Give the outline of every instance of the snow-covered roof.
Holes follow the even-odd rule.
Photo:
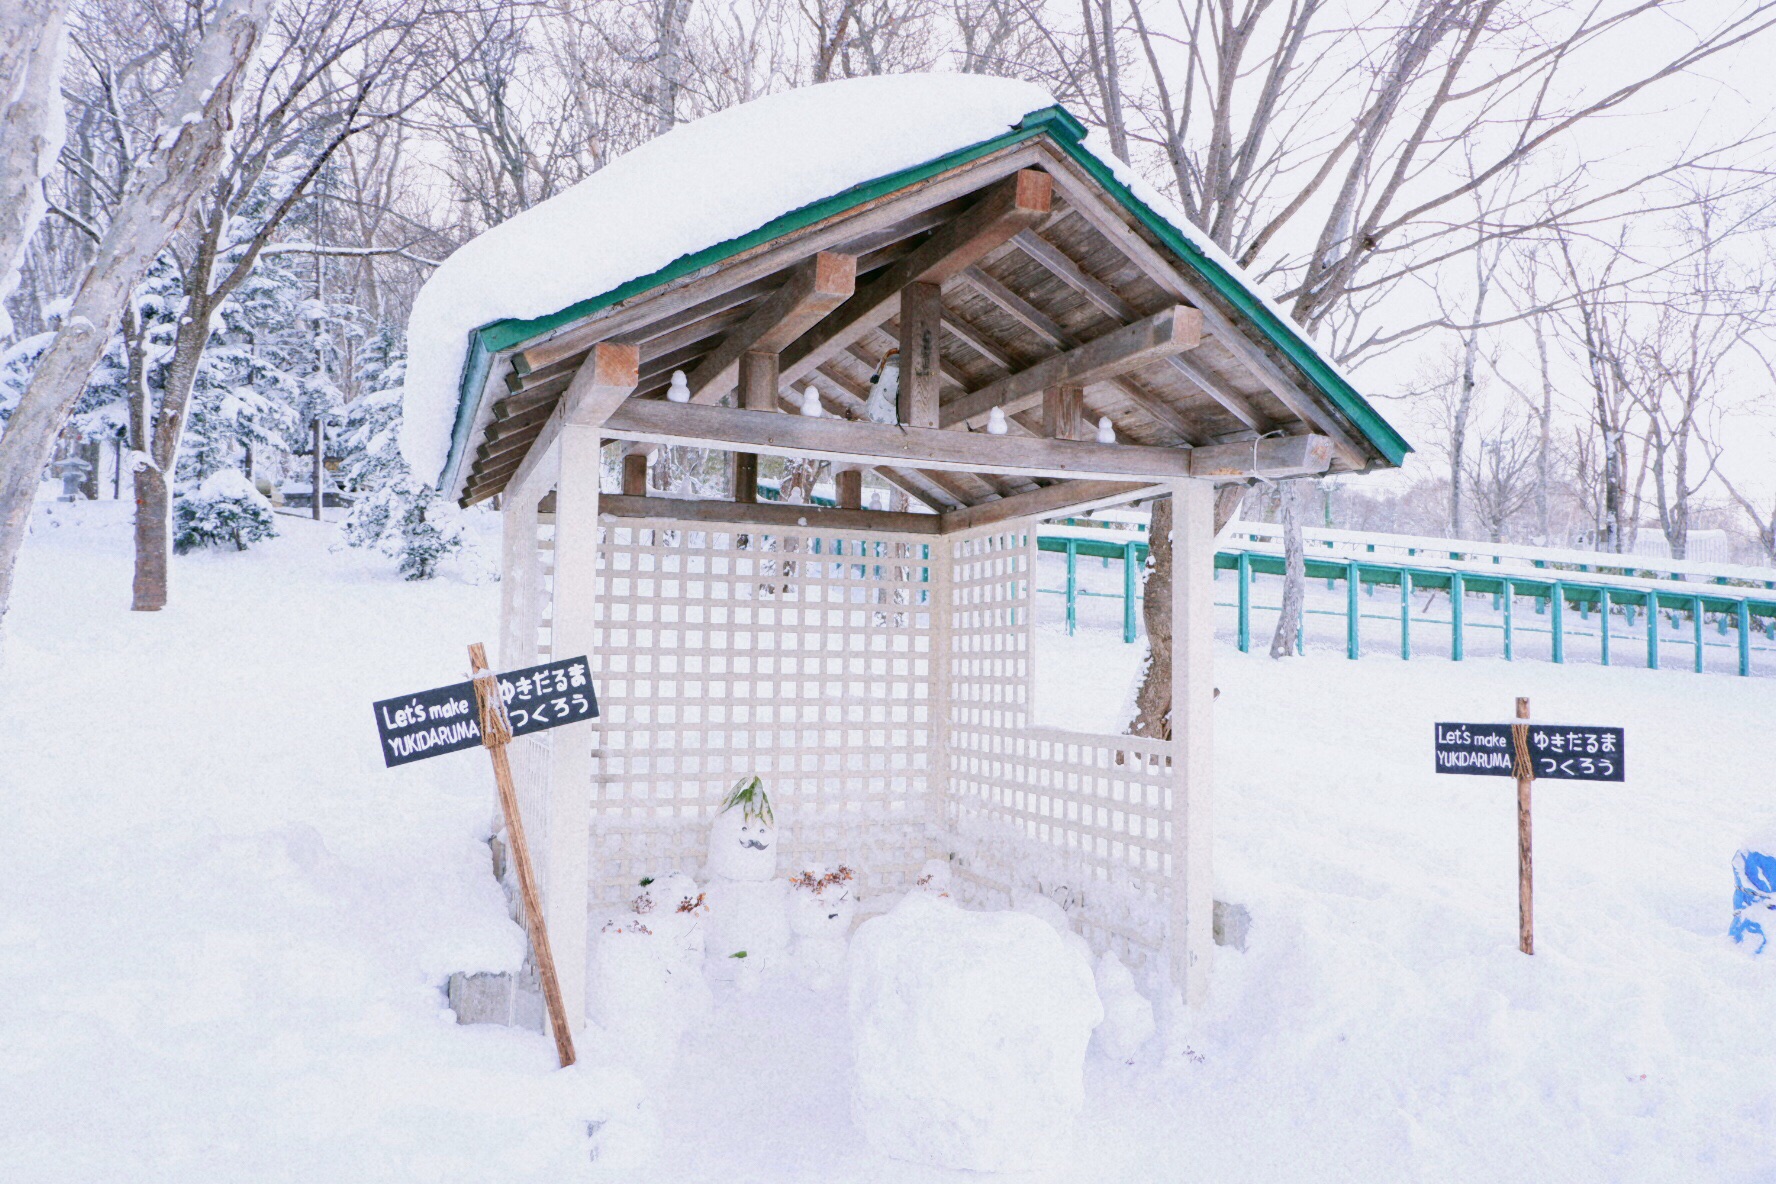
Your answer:
[[[642,289],[748,242],[760,229],[845,194],[1042,124],[1049,130],[1069,124],[1066,149],[1148,230],[1208,282],[1233,315],[1309,378],[1309,386],[1352,425],[1381,463],[1397,463],[1409,447],[1243,270],[1187,221],[1179,210],[1083,130],[1040,86],[972,74],[915,74],[846,80],[773,95],[685,124],[619,158],[574,187],[482,234],[451,255],[418,294],[410,321],[402,449],[416,473],[451,483],[462,473],[488,376],[488,353],[511,347],[506,329],[528,333],[563,320],[564,311]]]
[[[418,293],[410,319],[402,449],[416,473],[432,477],[443,469],[457,417],[459,386],[470,332],[488,322],[543,316],[658,270],[681,256],[733,239],[814,201],[999,135],[1055,101],[1041,87],[1007,79],[961,74],[916,74],[852,79],[772,95],[686,123],[618,158],[580,183],[485,232],[452,254]]]

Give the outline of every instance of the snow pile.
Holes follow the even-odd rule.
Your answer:
[[[707,905],[695,882],[678,872],[655,878],[640,889],[626,911],[608,920],[593,937],[588,954],[588,1017],[601,1027],[600,1049],[652,1081],[668,1073],[677,1059],[684,1032],[709,1016],[713,1000],[703,969]]]
[[[788,922],[793,936],[793,947],[790,954],[792,968],[805,984],[815,990],[827,990],[843,975],[849,936],[857,908],[854,872],[844,865],[833,868],[810,868],[789,880]]]
[[[854,1044],[852,1118],[874,1149],[893,1157],[941,1167],[992,1172],[1051,1168],[1068,1156],[1073,1122],[1085,1103],[1083,1064],[1092,1029],[1104,1018],[1089,968],[1047,923],[1021,912],[967,912],[945,898],[914,891],[888,913],[862,924],[853,940],[850,959],[849,1013]]]
[[[442,470],[456,416],[461,373],[470,331],[493,321],[547,315],[660,269],[681,256],[728,241],[808,204],[1004,133],[1030,113],[1054,104],[1047,92],[1032,84],[978,75],[918,74],[851,79],[773,95],[684,124],[608,164],[588,179],[473,239],[438,267],[416,298],[411,316],[402,447],[415,473],[430,480]],[[719,179],[721,200],[711,200],[711,180]]]

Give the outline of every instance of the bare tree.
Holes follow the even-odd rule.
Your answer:
[[[1285,566],[1283,595],[1278,620],[1269,651],[1272,659],[1297,655],[1305,604],[1305,551],[1302,529],[1308,491],[1316,483],[1308,479],[1293,479],[1278,483],[1285,542]]]
[[[65,0],[17,0],[0,13],[0,339],[11,333],[11,321],[5,306],[18,284],[20,260],[46,208],[41,186],[59,154],[63,119],[59,92]]]
[[[1538,431],[1530,424],[1507,418],[1485,433],[1473,455],[1467,461],[1467,482],[1478,518],[1490,542],[1504,542],[1510,523],[1535,502],[1537,488],[1535,478],[1539,439]]]
[[[159,133],[131,176],[108,227],[97,234],[93,262],[81,278],[56,338],[38,365],[0,439],[0,618],[9,604],[13,574],[35,492],[56,437],[120,321],[131,290],[183,218],[197,193],[210,182],[224,160],[237,98],[260,43],[271,0],[225,0],[197,45]]]
[[[371,127],[398,117],[419,98],[408,79],[421,77],[429,53],[433,8],[426,4],[384,6],[372,0],[300,0],[283,8],[239,132],[176,250],[185,303],[155,408],[137,421],[150,429],[135,445],[147,458],[135,471],[135,567],[132,609],[153,612],[165,606],[168,594],[171,492],[187,412],[216,311],[238,290],[344,143]],[[309,244],[310,253],[324,254],[325,246]]]

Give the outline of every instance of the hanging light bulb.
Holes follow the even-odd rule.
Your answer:
[[[1006,416],[1002,408],[997,405],[990,409],[988,422],[986,428],[987,434],[1000,435],[1006,435],[1009,429]]]
[[[1101,416],[1098,422],[1096,436],[1097,442],[1101,444],[1116,444],[1116,434],[1111,419],[1107,416]]]
[[[806,417],[817,418],[823,415],[819,391],[814,385],[810,384],[804,390],[800,406],[800,414]]]
[[[669,387],[666,396],[667,400],[676,403],[688,403],[692,400],[685,373],[681,370],[676,370],[672,373]]]

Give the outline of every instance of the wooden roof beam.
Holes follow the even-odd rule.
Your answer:
[[[1079,215],[1103,235],[1161,287],[1198,306],[1213,337],[1237,357],[1289,410],[1310,426],[1334,438],[1340,455],[1353,469],[1366,467],[1369,453],[1251,340],[1209,299],[1200,286],[1184,277],[1175,266],[1103,203],[1090,182],[1073,175],[1065,164],[1056,164],[1056,180]]]
[[[1082,512],[1086,509],[1131,500],[1144,495],[1167,493],[1167,487],[1130,482],[1064,480],[1036,490],[942,514],[942,529],[946,534],[994,524],[1014,518],[1047,517],[1065,511]]]
[[[617,409],[603,427],[607,437],[813,458],[860,464],[1056,478],[1166,480],[1193,476],[1190,449],[1000,436],[983,433],[845,421],[650,400],[632,400]]]
[[[694,402],[714,403],[736,389],[742,356],[747,353],[777,354],[852,296],[856,287],[856,256],[823,251],[796,267],[784,285],[718,343],[687,378]]]
[[[747,524],[783,528],[806,526],[844,530],[864,529],[933,536],[942,532],[942,518],[937,514],[841,508],[777,502],[740,503],[725,501],[622,496],[606,494],[599,499],[599,513],[628,518],[660,518],[707,523]]]
[[[1052,275],[1077,291],[1110,316],[1126,322],[1138,319],[1139,312],[1101,281],[1085,272],[1068,256],[1032,229],[1016,236],[1015,245]],[[1169,365],[1182,374],[1196,387],[1249,428],[1262,435],[1274,429],[1272,422],[1243,395],[1231,389],[1201,366],[1179,354],[1167,359]]]
[[[993,407],[1001,407],[1007,415],[1039,405],[1044,390],[1058,385],[1084,385],[1107,380],[1168,355],[1194,348],[1200,342],[1202,319],[1197,309],[1179,305],[1108,333],[1073,350],[1057,354],[944,405],[940,422],[945,426],[984,426]]]
[[[784,381],[794,383],[898,311],[900,292],[911,283],[941,284],[975,264],[990,251],[1046,216],[1051,206],[1052,182],[1047,173],[1025,168],[994,185],[954,219],[937,228],[928,239],[889,266],[784,353],[782,375]]]
[[[965,274],[963,278],[992,303],[1055,346],[1064,349],[1076,348],[1080,343],[1071,333],[992,277],[976,268]],[[1173,432],[1185,442],[1194,445],[1205,442],[1198,426],[1191,423],[1176,407],[1125,379],[1114,377],[1107,380],[1147,416]],[[1175,362],[1179,355],[1169,355],[1166,361]],[[1137,313],[1128,317],[1130,321],[1140,319]]]

